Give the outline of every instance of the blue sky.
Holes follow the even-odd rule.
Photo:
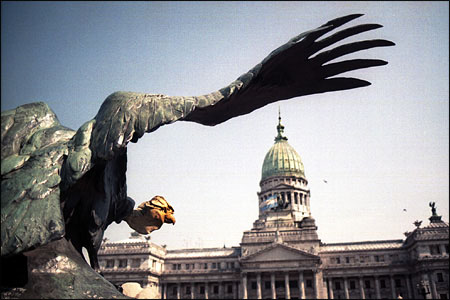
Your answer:
[[[394,41],[397,46],[369,50],[344,57],[377,58],[390,62],[387,66],[351,72],[351,76],[371,81],[372,85],[364,88],[292,99],[272,104],[214,127],[207,127],[187,122],[177,122],[146,135],[138,143],[128,145],[128,193],[138,204],[156,195],[163,195],[175,208],[176,226],[166,225],[151,234],[153,241],[171,248],[238,246],[244,230],[249,230],[258,215],[257,194],[263,160],[275,137],[279,106],[289,142],[301,156],[311,191],[311,208],[322,242],[337,242],[404,238],[403,232],[413,229],[414,220],[427,220],[430,214],[429,201],[436,201],[437,211],[447,222],[449,218],[449,11],[448,2],[344,2],[39,2],[1,2],[1,111],[36,101],[44,101],[54,110],[63,125],[75,129],[94,117],[106,97],[117,90],[189,96],[205,94],[222,88],[258,63],[273,50],[301,32],[315,28],[331,19],[348,14],[361,13],[366,15],[348,24],[379,23],[384,27],[348,40],[382,38]],[[127,239],[130,230],[125,223],[110,226],[105,235],[112,240]]]

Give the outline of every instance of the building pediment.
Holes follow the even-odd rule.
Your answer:
[[[282,261],[289,261],[312,260],[320,260],[319,256],[279,243],[275,243],[263,249],[242,258],[241,259],[242,262],[267,262],[271,262],[278,263]]]
[[[273,189],[292,189],[293,187],[293,186],[283,183],[281,183],[273,187]]]

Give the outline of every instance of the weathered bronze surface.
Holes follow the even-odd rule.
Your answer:
[[[377,59],[357,59],[325,64],[332,60],[347,54],[367,49],[395,45],[390,41],[379,39],[353,42],[318,53],[323,49],[348,37],[381,27],[377,24],[363,24],[339,31],[323,39],[319,38],[344,24],[362,16],[355,14],[332,20],[316,29],[300,34],[272,52],[260,63],[226,87],[206,95],[189,97],[174,97],[156,94],[147,94],[128,92],[116,92],[107,97],[94,119],[87,122],[75,132],[61,125],[55,115],[45,103],[28,104],[1,113],[1,256],[7,257],[37,248],[64,237],[81,253],[82,246],[87,249],[92,267],[98,269],[97,253],[105,230],[113,221],[120,222],[133,212],[134,200],[127,196],[126,186],[127,146],[128,142],[135,142],[147,132],[151,132],[162,126],[179,120],[190,121],[212,126],[280,100],[301,96],[363,87],[371,84],[361,79],[335,76],[348,71],[384,65],[388,62]],[[147,232],[152,229],[145,229],[141,232]]]
[[[150,234],[152,231],[157,230],[165,223],[173,224],[174,225],[176,221],[173,215],[174,211],[173,207],[161,196],[154,196],[151,200],[141,203],[136,210],[132,210],[134,211],[124,219],[130,227],[139,233],[144,234]]]

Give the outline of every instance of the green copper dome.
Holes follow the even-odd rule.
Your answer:
[[[291,147],[287,141],[287,137],[283,136],[284,127],[281,123],[281,117],[279,117],[279,123],[277,127],[278,134],[275,139],[275,143],[270,149],[265,156],[262,168],[262,176],[261,180],[265,179],[272,176],[295,176],[305,178],[304,167],[300,157],[293,147]]]

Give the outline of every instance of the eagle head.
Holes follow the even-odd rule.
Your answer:
[[[131,228],[142,234],[148,234],[155,230],[157,230],[165,223],[172,224],[174,225],[176,221],[174,215],[174,210],[172,206],[161,196],[155,196],[150,200],[142,203],[128,216],[124,219],[128,224]]]

